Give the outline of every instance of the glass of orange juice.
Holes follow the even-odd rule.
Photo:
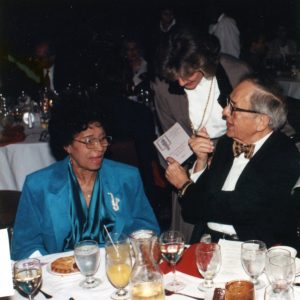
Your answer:
[[[132,267],[132,262],[130,253],[129,248],[127,252],[124,251],[124,247],[118,254],[118,248],[113,248],[111,252],[109,251],[106,252],[106,273],[109,280],[112,285],[118,289],[110,297],[115,300],[126,299],[130,298],[129,292],[124,288],[128,285],[131,273]]]

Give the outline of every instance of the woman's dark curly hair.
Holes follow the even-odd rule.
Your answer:
[[[51,110],[51,116],[48,129],[50,138],[50,148],[55,158],[59,160],[64,158],[67,154],[63,147],[70,145],[75,136],[82,131],[86,130],[91,123],[97,122],[104,128],[106,128],[106,118],[99,108],[96,101],[81,95],[71,96],[62,98],[54,104]]]

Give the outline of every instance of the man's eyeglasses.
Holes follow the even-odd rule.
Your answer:
[[[112,137],[110,136],[105,136],[101,138],[85,138],[84,140],[80,140],[74,139],[73,140],[83,144],[85,144],[88,149],[94,149],[98,146],[107,147],[111,144],[112,140]]]
[[[260,112],[253,110],[244,109],[236,107],[232,104],[232,102],[230,98],[227,98],[227,105],[229,108],[230,114],[232,114],[234,112],[242,112],[255,113],[260,114]]]

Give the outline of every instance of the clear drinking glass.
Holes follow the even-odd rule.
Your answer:
[[[279,293],[274,291],[271,285],[267,286],[269,287],[266,287],[264,296],[264,300],[294,300],[294,291],[292,287],[290,287],[287,289]]]
[[[268,250],[266,254],[265,268],[265,272],[270,283],[271,283],[270,278],[269,278],[272,272],[269,267],[270,258],[277,256],[280,256],[291,257],[291,252],[285,249],[279,248],[272,248]]]
[[[111,254],[109,255],[114,255],[118,254],[119,256],[122,255],[123,252],[126,257],[128,252],[129,254],[131,250],[130,245],[130,241],[127,235],[118,233],[111,233],[110,235],[110,239],[107,235],[105,242],[105,247],[106,253]]]
[[[83,288],[92,288],[96,287],[101,283],[100,279],[94,277],[94,275],[97,271],[99,267],[100,261],[100,251],[97,242],[92,240],[83,240],[75,245],[74,252],[76,263],[80,271],[86,278],[79,284]]]
[[[259,289],[264,287],[265,285],[264,281],[258,280],[259,276],[263,273],[265,266],[266,254],[267,250],[266,245],[264,242],[257,240],[251,240],[244,242],[241,246],[241,261],[244,269],[247,274],[251,277],[251,281],[253,282],[255,289]]]
[[[39,260],[34,258],[30,258],[18,261],[14,264],[14,283],[18,290],[28,295],[28,300],[34,300],[33,294],[38,290],[41,285],[42,279],[42,274],[41,265]]]
[[[196,262],[199,272],[204,278],[204,280],[198,287],[199,290],[204,291],[213,287],[214,286],[213,279],[216,275],[219,272],[222,260],[221,257],[221,252],[220,245],[213,243],[208,244],[201,242],[197,245],[195,255],[196,253]]]
[[[117,251],[116,253],[110,252],[106,252],[106,273],[109,280],[113,286],[117,288],[117,290],[111,296],[112,299],[117,300],[129,299],[130,297],[129,292],[124,288],[128,285],[131,273],[132,268],[132,264],[130,252],[131,251],[123,252],[119,254]]]
[[[171,265],[173,274],[173,280],[166,285],[166,289],[175,292],[180,290],[186,287],[184,283],[177,280],[176,275],[176,271],[175,267],[177,263],[180,259],[183,253],[185,244],[183,236],[179,231],[170,230],[161,234],[159,240],[162,258],[167,261]]]
[[[273,290],[276,293],[280,293],[283,291],[288,289],[292,284],[295,278],[296,268],[295,262],[295,258],[287,256],[282,255],[278,255],[270,258],[268,267],[267,274],[268,277]]]

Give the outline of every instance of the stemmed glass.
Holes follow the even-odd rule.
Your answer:
[[[269,263],[271,258],[276,256],[280,256],[291,257],[291,252],[285,249],[279,248],[270,248],[266,253],[265,270],[265,272],[270,283],[271,283],[269,276],[272,272],[269,267]]]
[[[124,288],[128,285],[132,268],[131,252],[130,243],[129,239],[127,235],[114,232],[116,233],[108,233],[106,239],[105,243],[106,259],[106,270],[107,276],[110,281],[117,289],[111,296],[111,298],[116,300],[125,299],[129,299],[130,297],[129,292]]]
[[[293,298],[293,293],[292,284],[295,278],[296,268],[295,263],[295,259],[289,255],[283,254],[279,254],[269,258],[268,266],[266,269],[266,273],[270,282],[270,286],[266,290],[265,296],[269,299],[288,299]]]
[[[213,279],[216,275],[219,272],[222,260],[221,257],[221,252],[220,245],[213,243],[204,243],[200,242],[196,248],[196,262],[199,272],[204,278],[204,280],[198,287],[199,290],[204,291],[213,287],[214,286]]]
[[[266,245],[264,242],[257,240],[251,240],[244,242],[241,246],[241,259],[242,265],[246,273],[251,277],[251,281],[253,282],[255,289],[259,289],[264,287],[265,285],[264,281],[258,280],[259,276],[263,273],[265,266],[266,253],[267,249]]]
[[[161,234],[159,241],[161,250],[161,254],[164,260],[165,260],[171,265],[173,274],[173,280],[166,285],[166,289],[175,292],[180,290],[184,288],[185,284],[181,282],[176,279],[176,271],[175,267],[177,263],[180,259],[183,253],[185,244],[183,236],[179,231],[170,230]]]
[[[124,252],[125,257],[126,256],[128,252],[129,254],[131,249],[130,246],[130,242],[128,236],[124,234],[116,233],[110,233],[108,238],[108,236],[107,235],[105,242],[105,246],[106,254],[109,254],[113,256],[122,256]]]
[[[83,240],[76,244],[74,250],[74,254],[76,263],[80,271],[86,278],[80,284],[81,287],[86,289],[91,288],[97,287],[101,283],[100,279],[94,277],[94,275],[97,271],[99,267],[100,261],[100,251],[97,242],[92,240]]]
[[[110,297],[115,300],[122,300],[130,298],[129,292],[124,288],[128,285],[131,273],[132,267],[132,263],[131,258],[130,251],[125,252],[123,247],[123,251],[119,253],[118,251],[110,251],[106,252],[106,273],[109,280],[113,286],[117,288],[117,290]]]
[[[33,294],[38,290],[41,285],[42,279],[42,272],[41,265],[39,260],[34,258],[30,258],[19,261],[14,264],[14,282],[18,290],[22,291],[27,295],[29,300],[34,300]]]

